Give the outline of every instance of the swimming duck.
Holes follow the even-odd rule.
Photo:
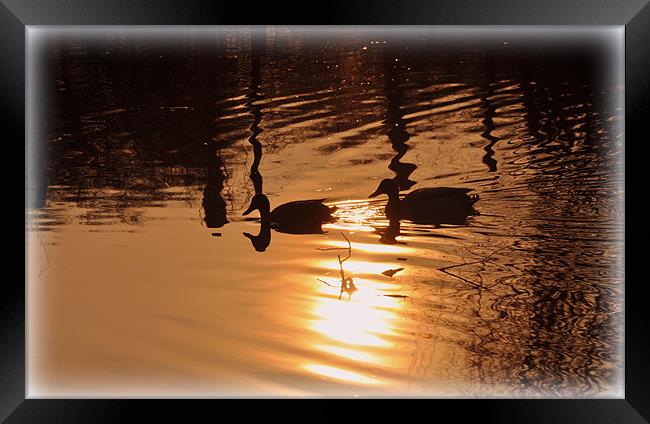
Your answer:
[[[401,200],[399,196],[399,187],[393,179],[383,179],[376,191],[371,194],[370,198],[383,194],[388,195],[388,202],[385,209],[386,215],[389,220],[407,219],[415,223],[440,225],[441,224],[464,225],[468,216],[476,213],[472,206],[480,197],[475,194],[467,194],[473,189],[463,188],[437,187],[433,188],[420,188],[409,193]]]
[[[332,222],[334,219],[331,214],[337,208],[327,206],[322,203],[325,199],[306,200],[289,202],[276,207],[271,212],[269,198],[265,194],[258,193],[252,198],[250,206],[242,215],[247,215],[255,210],[259,210],[261,221],[263,226],[268,225],[277,231],[292,234],[319,234],[323,233],[321,225],[326,222]]]

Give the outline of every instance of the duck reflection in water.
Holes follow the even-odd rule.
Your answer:
[[[270,244],[271,240],[271,228],[269,222],[262,222],[257,236],[247,232],[243,232],[244,236],[251,240],[251,242],[255,250],[259,252],[263,252],[267,249]]]
[[[379,243],[386,244],[407,244],[396,240],[397,237],[401,235],[401,223],[399,219],[389,219],[389,226],[385,229],[377,229],[376,231],[380,236]]]
[[[478,213],[473,207],[480,197],[475,194],[467,194],[473,189],[463,188],[437,187],[433,188],[423,188],[412,191],[400,200],[399,187],[393,179],[383,179],[376,191],[370,194],[369,198],[375,197],[385,193],[388,197],[388,202],[385,208],[386,217],[392,222],[406,219],[418,224],[432,224],[437,228],[444,224],[453,225],[466,225],[468,217]],[[399,224],[396,230],[399,236]]]

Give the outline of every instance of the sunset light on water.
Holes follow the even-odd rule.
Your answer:
[[[98,32],[35,28],[28,53],[48,65],[33,84],[40,119],[33,132],[36,151],[27,188],[27,343],[28,393],[34,397],[98,396],[303,397],[609,397],[622,394],[623,349],[623,209],[621,80],[600,70],[606,50],[578,48],[535,47],[536,33],[487,31],[482,37],[458,28],[448,34],[420,28],[400,35],[366,27],[316,31],[296,28],[210,28],[141,33],[114,28]]]

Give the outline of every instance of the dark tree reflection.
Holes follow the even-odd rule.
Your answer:
[[[485,127],[485,131],[481,133],[481,137],[485,138],[489,143],[483,148],[486,152],[482,160],[488,167],[490,172],[496,172],[497,168],[497,162],[494,158],[494,152],[493,148],[498,138],[491,134],[495,127],[493,120],[495,114],[496,108],[490,99],[494,94],[492,84],[494,77],[494,59],[492,54],[488,53],[485,57],[484,83],[482,89],[483,93],[481,97],[482,107],[484,112],[484,116],[482,122]]]
[[[262,119],[262,107],[257,102],[262,99],[261,88],[261,57],[266,45],[266,34],[265,30],[257,30],[252,32],[251,37],[251,59],[250,86],[246,96],[247,98],[246,106],[253,119],[249,129],[251,134],[247,140],[252,146],[254,155],[249,176],[253,184],[255,194],[263,194],[263,178],[259,170],[263,151],[263,146],[256,138],[262,131],[259,125]],[[267,249],[271,242],[271,231],[270,224],[262,219],[260,225],[260,229],[257,235],[246,232],[242,234],[248,238],[256,251],[263,252]]]
[[[254,159],[251,167],[250,178],[254,186],[255,194],[263,194],[262,177],[259,171],[259,167],[262,155],[262,144],[257,140],[257,136],[263,131],[259,126],[262,118],[262,108],[257,102],[263,97],[260,91],[261,83],[261,73],[260,69],[261,57],[266,45],[266,34],[264,30],[254,30],[251,35],[251,83],[247,95],[247,100],[246,105],[253,119],[250,128],[251,134],[247,141],[253,146]]]
[[[202,205],[204,210],[204,222],[208,228],[218,228],[222,227],[228,222],[227,217],[226,202],[221,193],[224,186],[224,181],[226,177],[223,171],[223,163],[219,154],[219,142],[215,140],[211,140],[206,147],[207,175],[207,181],[203,193]]]
[[[404,163],[400,161],[409,149],[407,142],[409,139],[409,135],[405,128],[406,124],[403,118],[403,113],[401,106],[403,95],[403,90],[401,84],[402,77],[401,64],[399,64],[399,58],[395,55],[389,53],[390,49],[385,55],[383,62],[384,72],[384,91],[387,103],[386,117],[383,122],[385,126],[389,140],[393,149],[396,153],[389,164],[389,169],[396,174],[394,178],[401,190],[408,190],[416,183],[408,178],[415,170],[417,166],[411,163]]]

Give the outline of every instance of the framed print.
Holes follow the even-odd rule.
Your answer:
[[[254,19],[244,5],[216,5],[210,2],[53,2],[2,0],[3,106],[9,146],[24,145],[25,279],[8,281],[3,311],[2,418],[10,422],[120,420],[133,399],[419,399],[464,418],[477,403],[489,420],[524,422],[648,422],[647,314],[638,285],[626,284],[627,148],[642,137],[647,94],[649,8],[645,2],[601,2],[586,8],[583,2],[522,3],[513,1],[369,5],[361,1],[328,7],[316,18],[287,23],[278,9]]]

